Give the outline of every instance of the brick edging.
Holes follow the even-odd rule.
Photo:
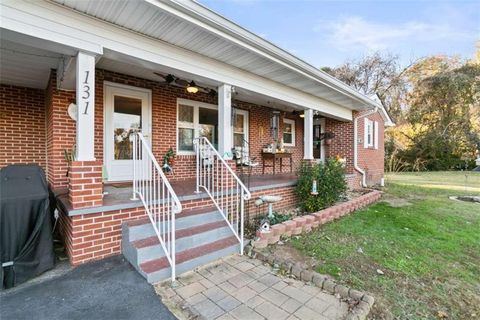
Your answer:
[[[257,240],[253,242],[253,246],[257,248],[264,248],[271,244],[274,244],[278,242],[282,236],[290,237],[290,236],[308,232],[321,225],[343,216],[377,201],[381,198],[381,192],[377,190],[373,190],[373,191],[348,201],[333,206],[311,214],[296,217],[291,220],[285,221],[280,224],[272,225],[270,233],[262,233],[257,230]]]
[[[275,257],[273,254],[268,255],[267,253],[260,251],[249,244],[246,248],[247,254],[252,258],[257,259],[269,264],[274,268],[280,268],[287,274],[294,276],[294,277],[303,281],[312,283],[317,287],[326,292],[333,295],[337,294],[343,299],[354,301],[356,304],[347,314],[346,320],[365,320],[375,302],[374,297],[365,293],[345,286],[337,283],[326,276],[305,268],[299,263],[295,263],[284,258]]]

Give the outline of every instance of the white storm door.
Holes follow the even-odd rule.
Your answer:
[[[139,88],[111,83],[105,83],[104,92],[105,92],[104,151],[104,161],[107,171],[108,181],[128,181],[133,179],[133,145],[130,140],[130,136],[139,130],[151,145],[151,91],[146,89]],[[147,158],[142,155],[142,159]]]

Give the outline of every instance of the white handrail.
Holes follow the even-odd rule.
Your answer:
[[[136,133],[131,136],[133,143],[133,199],[140,199],[150,220],[172,270],[172,281],[175,281],[175,267],[176,263],[175,258],[175,215],[182,211],[182,206],[177,196],[153,154],[144,136],[140,133]]]
[[[201,186],[209,196],[216,207],[220,212],[234,234],[240,242],[240,253],[243,254],[244,226],[244,210],[245,202],[251,198],[251,193],[223,158],[213,146],[206,137],[201,137],[194,140],[196,156],[196,192],[200,193]]]

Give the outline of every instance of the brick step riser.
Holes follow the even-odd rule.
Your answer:
[[[176,274],[179,275],[183,273],[194,269],[199,266],[209,263],[232,254],[238,253],[240,249],[240,245],[236,244],[217,251],[189,260],[176,266]],[[151,284],[164,280],[171,278],[171,268],[169,267],[150,273],[146,273],[142,270],[138,270],[147,280]]]
[[[175,220],[176,230],[192,228],[204,224],[223,220],[223,218],[219,212],[212,212],[208,213],[200,214],[178,218]],[[122,234],[126,235],[128,240],[130,242],[144,239],[156,235],[154,230],[150,222],[140,225],[132,226],[122,225]]]
[[[207,244],[212,242],[232,235],[231,229],[228,226],[211,230],[190,236],[181,238],[176,240],[176,251],[179,252],[198,246]],[[127,260],[134,264],[140,264],[152,260],[164,257],[165,253],[161,245],[159,244],[154,245],[142,248],[136,248],[130,243],[122,243],[123,247],[131,246],[133,250],[127,250],[124,254],[128,254]]]

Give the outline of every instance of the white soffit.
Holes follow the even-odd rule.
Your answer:
[[[45,50],[24,45],[6,40],[2,37],[0,40],[0,83],[33,88],[44,89],[46,88],[50,74],[50,70],[57,68],[63,56],[60,54]]]
[[[83,13],[119,26],[203,55],[252,73],[338,104],[351,109],[365,109],[371,106],[368,98],[355,91],[351,88],[280,49],[239,27],[202,6],[192,1],[160,1],[152,0],[148,1],[134,0],[102,1],[86,0],[82,1],[70,0],[52,0],[55,2]],[[215,24],[219,27],[217,21],[206,21],[213,16],[217,20],[237,28],[236,32],[237,36],[256,40],[256,42],[263,42],[265,53],[261,52],[252,45],[243,46],[237,41],[233,41],[233,36],[227,35],[223,36],[212,31],[211,25]],[[302,68],[285,62],[287,58],[296,61]],[[306,74],[305,68],[310,68],[309,72],[314,74]],[[276,52],[278,58],[268,55]]]

